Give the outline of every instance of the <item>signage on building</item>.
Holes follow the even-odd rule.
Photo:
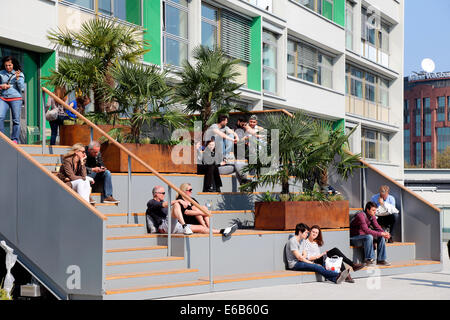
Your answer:
[[[409,76],[408,80],[411,82],[411,81],[430,80],[446,78],[450,78],[450,72],[445,72],[429,73],[424,72],[415,74]]]

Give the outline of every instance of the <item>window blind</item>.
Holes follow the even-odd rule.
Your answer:
[[[298,50],[299,58],[298,56],[299,64],[302,65],[302,66],[316,70],[318,70],[318,54],[316,49],[307,45],[303,44],[299,44],[298,46]]]
[[[220,31],[221,41],[221,48],[224,52],[226,54],[234,58],[240,59],[249,63],[251,62],[250,41],[250,36],[251,22],[250,20],[226,10],[221,10],[221,22]]]

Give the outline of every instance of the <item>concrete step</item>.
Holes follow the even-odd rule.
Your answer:
[[[107,274],[105,278],[106,281],[105,290],[114,290],[127,288],[141,286],[150,286],[173,283],[183,281],[193,281],[198,280],[198,269],[165,269],[163,270],[152,270],[141,272],[134,272],[115,274]]]
[[[95,205],[96,209],[100,211],[100,212],[104,214],[109,213],[115,213],[119,212],[118,205],[119,204],[105,203],[100,203],[98,201]]]
[[[108,224],[106,227],[106,236],[112,236],[131,235],[139,235],[146,234],[146,228],[145,224]]]
[[[173,296],[193,294],[231,290],[253,288],[267,286],[275,286],[289,284],[297,284],[324,281],[323,277],[312,272],[307,272],[284,270],[277,270],[268,272],[258,272],[220,275],[213,275],[213,287],[209,286],[209,277],[201,277],[196,281],[188,281],[166,284],[167,285],[139,286],[114,290],[107,290],[103,298],[106,300],[115,299],[142,299],[161,298]],[[416,260],[409,260],[396,263],[390,266],[364,268],[356,272],[351,272],[352,277],[357,280],[369,277],[421,272],[435,272],[441,270],[442,264],[438,261]]]
[[[416,251],[415,243],[409,243],[395,242],[393,243],[386,243],[386,251],[387,261],[391,262],[406,261],[415,259],[415,249]],[[352,259],[354,262],[361,263],[364,261],[364,252],[362,247],[358,247],[350,246],[352,253]],[[375,251],[375,256],[376,258],[377,251]]]
[[[134,259],[111,261],[105,263],[105,274],[129,273],[136,272],[142,272],[159,270],[172,269],[183,269],[188,267],[184,257],[166,256],[164,257],[151,258],[139,259]]]
[[[105,243],[105,249],[115,249],[137,247],[145,247],[163,245],[167,245],[167,237],[162,236],[159,234],[141,234],[139,235],[115,236],[107,236]]]
[[[113,261],[128,260],[150,258],[154,258],[163,257],[167,256],[167,252],[168,246],[158,245],[160,246],[136,247],[122,248],[108,249],[106,250],[105,259],[107,262]]]
[[[61,164],[62,162],[62,155],[58,154],[30,154],[35,160],[42,164]]]
[[[57,145],[53,146],[50,146],[47,144],[44,149],[44,154],[64,154],[68,152],[69,151],[71,147],[69,146],[61,146]],[[34,145],[20,144],[19,146],[25,151],[30,154],[42,154],[42,145]]]

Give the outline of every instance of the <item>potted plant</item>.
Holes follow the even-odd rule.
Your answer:
[[[143,38],[144,31],[140,27],[121,24],[114,20],[104,19],[92,19],[82,23],[80,31],[64,30],[53,30],[48,33],[48,38],[58,51],[62,53],[57,70],[51,70],[51,75],[43,78],[49,86],[61,86],[66,88],[68,92],[74,91],[79,95],[93,95],[94,112],[86,115],[104,130],[108,131],[118,124],[117,102],[107,100],[104,89],[105,82],[110,88],[114,87],[115,81],[112,70],[122,62],[138,62],[143,54],[150,51],[146,48],[148,44]],[[61,127],[60,138],[60,144],[71,145],[77,142],[87,144],[90,140],[90,128],[79,121],[74,121],[71,126],[68,121]],[[94,131],[94,139],[99,139],[98,135]]]
[[[111,88],[107,84],[104,88],[108,101],[116,101],[120,107],[118,111],[124,118],[123,123],[129,128],[127,132],[120,128],[115,128],[108,133],[138,156],[149,161],[150,165],[157,171],[162,172],[195,173],[196,167],[193,162],[178,164],[170,160],[174,146],[182,141],[171,141],[169,137],[172,129],[183,127],[187,120],[184,114],[177,110],[170,99],[171,88],[167,84],[167,71],[162,71],[156,66],[148,66],[140,64],[124,63],[112,69],[112,75],[116,81],[115,86]],[[126,172],[128,168],[128,156],[115,146],[107,143],[102,145],[102,152],[104,156],[105,165],[113,172]],[[132,166],[133,172],[148,172],[147,169],[133,161]],[[192,145],[188,149],[191,153],[191,161],[194,157]],[[188,145],[192,143],[187,140]]]
[[[285,114],[277,115],[268,115],[263,125],[267,132],[267,142],[275,137],[272,130],[278,130],[278,154],[272,154],[272,165],[269,171],[258,157],[256,163],[250,162],[246,170],[255,172],[255,180],[241,186],[241,190],[252,192],[259,186],[272,186],[281,185],[282,189],[281,194],[277,197],[267,195],[255,203],[255,229],[290,230],[294,229],[297,223],[317,224],[324,228],[344,228],[349,226],[349,204],[339,196],[333,195],[328,192],[327,178],[329,169],[333,168],[343,179],[347,179],[355,169],[362,167],[359,161],[360,155],[351,155],[347,150],[349,136],[353,131],[345,135],[342,128],[333,129],[332,124],[328,121],[313,119],[300,112],[291,117]],[[290,193],[290,183],[302,183],[303,193],[298,194]],[[267,154],[271,154],[271,142]]]

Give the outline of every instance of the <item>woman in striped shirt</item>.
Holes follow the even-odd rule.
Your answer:
[[[326,257],[331,257],[335,256],[342,257],[345,263],[352,267],[353,271],[357,271],[364,267],[364,265],[354,263],[349,259],[336,247],[328,251],[320,252],[320,248],[324,243],[321,230],[319,226],[316,225],[312,226],[308,237],[305,241],[305,250],[307,255],[307,259],[315,263],[324,266]],[[349,274],[345,281],[350,283],[354,283],[354,281]],[[341,266],[341,271],[346,269],[343,262]]]

